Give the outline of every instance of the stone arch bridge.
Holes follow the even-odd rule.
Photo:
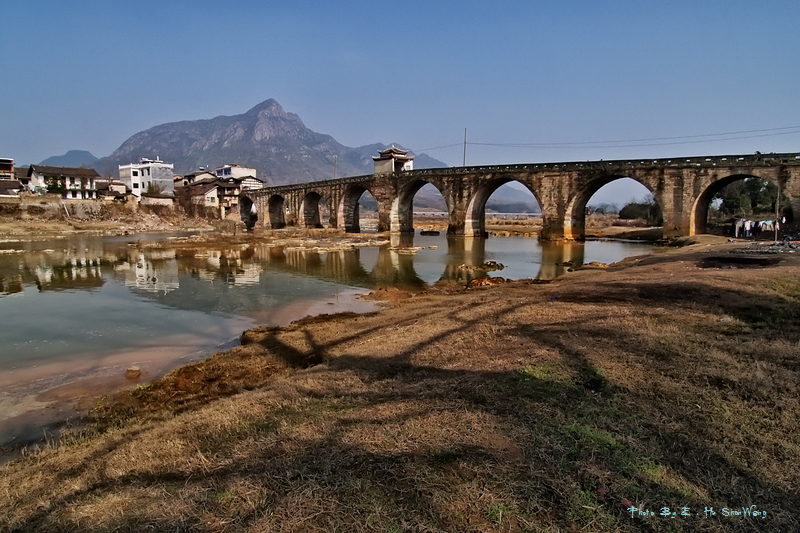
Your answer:
[[[750,177],[759,177],[775,183],[788,198],[793,213],[800,213],[800,153],[781,153],[660,159],[524,164],[416,170],[343,178],[245,191],[240,202],[241,218],[250,228],[257,224],[266,229],[278,229],[289,226],[321,227],[320,200],[329,208],[328,226],[351,232],[359,232],[358,199],[368,190],[378,203],[378,230],[399,233],[413,232],[412,198],[423,185],[430,183],[438,189],[446,201],[449,218],[447,234],[453,236],[485,236],[485,204],[495,189],[508,182],[516,181],[526,186],[533,194],[541,207],[543,219],[542,238],[546,240],[580,240],[584,238],[586,203],[601,187],[619,178],[632,178],[648,188],[663,212],[665,237],[688,236],[705,232],[707,215],[710,203],[716,193],[731,182]]]

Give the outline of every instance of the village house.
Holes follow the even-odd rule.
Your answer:
[[[29,167],[18,167],[14,166],[14,178],[25,186],[25,188],[30,190],[30,187],[28,187],[29,179],[27,175]]]
[[[184,186],[184,189],[191,199],[193,204],[219,208],[220,217],[223,218],[232,211],[238,212],[239,196],[242,191],[242,180],[238,178],[220,178],[212,177],[200,180]]]
[[[232,178],[239,179],[241,184],[241,189],[256,189],[263,188],[264,184],[262,180],[258,179],[256,169],[246,167],[236,164],[225,164],[215,170],[216,176],[220,178]]]
[[[47,192],[61,194],[64,199],[93,199],[97,198],[96,180],[100,177],[96,170],[90,168],[62,167],[39,165],[30,165],[27,174],[27,187],[34,192],[41,193]]]
[[[0,158],[0,180],[5,179],[9,180],[14,178],[14,160],[10,158]]]
[[[242,183],[244,179],[236,178],[229,178],[225,179],[218,179],[216,182],[218,189],[218,193],[220,209],[220,215],[223,219],[229,211],[233,210],[238,213],[239,197],[243,188]]]
[[[154,160],[141,158],[140,162],[119,166],[119,178],[131,191],[136,198],[140,199],[143,193],[172,196],[174,193],[173,164],[163,162],[158,157]]]
[[[98,197],[108,200],[124,200],[130,192],[125,185],[125,184],[120,181],[108,178],[96,179],[96,182]]]
[[[199,170],[188,174],[184,176],[175,175],[173,179],[174,185],[176,187],[183,187],[192,185],[203,181],[208,182],[213,180],[217,177],[215,173],[211,171],[208,171],[201,167]]]
[[[13,196],[19,196],[21,192],[25,189],[24,185],[17,180],[5,179],[0,179],[0,196],[4,197]]]
[[[218,185],[214,183],[200,183],[192,185],[189,189],[192,203],[198,205],[206,207],[219,207]]]

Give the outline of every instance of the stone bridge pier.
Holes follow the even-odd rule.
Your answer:
[[[278,229],[290,226],[310,228],[326,226],[352,232],[360,232],[358,200],[366,190],[375,198],[378,210],[378,232],[413,233],[413,198],[422,186],[430,183],[440,191],[447,205],[448,217],[448,236],[485,236],[485,208],[487,200],[498,187],[511,181],[519,182],[530,190],[540,205],[543,219],[541,240],[582,240],[585,236],[585,215],[587,202],[604,185],[621,178],[631,178],[645,186],[662,209],[664,237],[688,236],[705,232],[709,206],[715,194],[732,182],[752,177],[759,177],[775,183],[788,198],[792,213],[800,213],[800,153],[784,154],[699,157],[648,160],[629,160],[466,167],[401,171],[245,191],[240,206],[242,218],[250,227],[258,225],[266,229]],[[327,208],[327,220],[321,220],[322,204]]]

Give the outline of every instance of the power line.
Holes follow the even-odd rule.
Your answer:
[[[464,142],[460,142],[458,143],[441,146],[431,148],[427,148],[414,151],[417,153],[431,151],[440,149],[449,148],[457,146],[462,146]]]
[[[615,140],[593,141],[582,141],[555,143],[508,143],[507,146],[568,146],[581,145],[604,144],[637,143],[659,141],[670,141],[690,139],[700,139],[709,137],[738,136],[735,138],[748,138],[751,136],[743,137],[739,137],[746,134],[753,134],[757,133],[762,135],[754,135],[751,137],[757,137],[771,135],[779,135],[796,133],[800,132],[800,126],[785,127],[764,129],[738,131],[722,133],[717,133],[694,135],[632,139]],[[710,141],[716,141],[720,139],[710,139]],[[493,145],[489,143],[480,143],[486,145]],[[492,144],[498,146],[503,144]],[[796,130],[794,131],[785,131],[787,130]],[[775,132],[773,133],[764,133],[766,132]]]
[[[569,148],[619,148],[676,145],[715,142],[776,136],[800,134],[800,126],[789,126],[787,127],[736,131],[732,132],[679,136],[616,140],[593,141],[557,142],[525,143],[496,143],[468,142],[467,145],[517,148],[546,148],[550,149]],[[419,152],[462,146],[462,142],[420,150]]]
[[[793,131],[767,133],[756,135],[731,135],[724,137],[709,139],[696,138],[692,140],[661,142],[635,141],[598,141],[582,143],[473,143],[469,143],[484,146],[489,146],[523,148],[547,148],[551,149],[566,148],[601,148],[605,149],[612,148],[642,147],[655,146],[683,145],[746,139],[795,134],[800,134],[800,129]]]

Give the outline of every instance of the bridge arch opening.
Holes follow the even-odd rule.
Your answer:
[[[281,229],[286,226],[285,211],[286,211],[284,198],[282,196],[275,194],[269,198],[267,207],[269,220],[270,229]]]
[[[430,227],[443,226],[448,220],[450,209],[439,187],[434,184],[424,180],[417,180],[406,185],[404,189],[400,191],[393,203],[391,214],[391,227],[393,232],[406,233],[414,233],[414,216],[419,218],[421,222]]]
[[[541,215],[541,203],[530,186],[513,178],[501,176],[480,186],[469,201],[466,210],[464,235],[469,236],[487,236],[486,224],[487,216],[495,223],[508,224],[512,219],[529,218]]]
[[[323,228],[330,225],[330,212],[323,196],[314,190],[306,194],[302,201],[301,208],[301,212],[303,227],[308,228]]]
[[[248,231],[252,231],[258,220],[257,209],[252,199],[243,195],[239,199],[239,211],[241,220],[245,225]]]
[[[778,201],[778,185],[773,180],[745,174],[736,174],[718,180],[707,187],[698,197],[692,210],[690,225],[693,234],[712,233],[735,237],[745,237],[745,229],[743,224],[738,224],[739,228],[737,233],[737,221],[742,220],[750,220],[754,222],[774,222],[776,218],[783,218],[788,222],[794,221],[790,201],[782,190]],[[775,238],[774,225],[768,223],[766,237]],[[759,234],[758,227],[756,231],[747,230],[746,237],[754,237]]]
[[[378,202],[368,189],[360,185],[353,185],[345,191],[336,214],[338,227],[344,228],[345,232],[353,233],[381,231],[381,226],[379,216]]]
[[[600,229],[611,224],[634,227],[663,227],[662,209],[651,190],[644,184],[630,177],[613,175],[594,179],[580,192],[575,197],[568,207],[568,219],[565,225],[565,236],[577,240],[584,240],[587,227]]]

